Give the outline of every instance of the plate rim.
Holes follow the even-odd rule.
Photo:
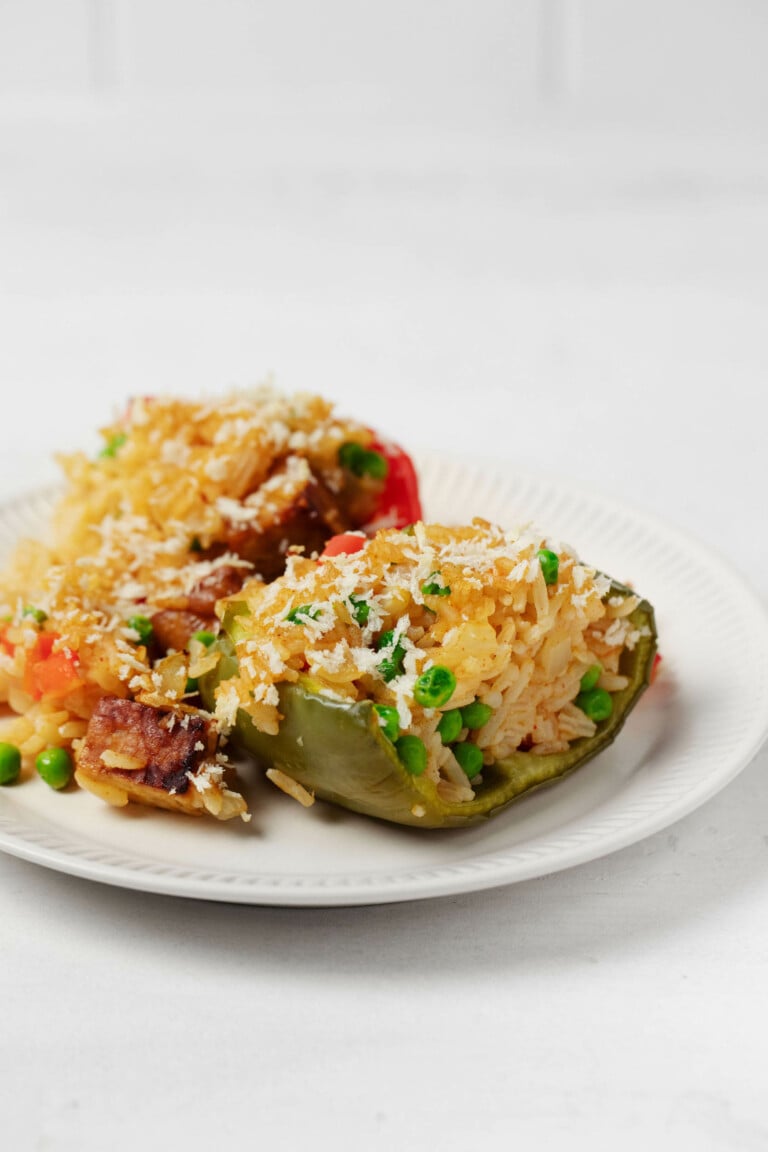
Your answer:
[[[698,786],[684,789],[668,808],[658,803],[659,785],[650,791],[651,810],[613,828],[601,830],[599,818],[590,831],[571,832],[560,845],[557,829],[539,846],[529,844],[447,863],[395,871],[318,876],[295,873],[285,876],[262,872],[251,875],[130,859],[119,853],[78,843],[75,834],[50,834],[0,811],[0,850],[13,856],[68,875],[113,886],[160,895],[264,906],[303,907],[363,906],[420,900],[491,889],[558,872],[608,855],[640,841],[684,818],[729,784],[755,758],[768,737],[768,707],[761,716],[758,709],[747,740],[720,771],[707,773]],[[419,469],[444,462],[476,469],[481,475],[491,476],[502,470],[505,478],[580,498],[608,513],[641,524],[659,538],[685,542],[730,589],[737,589],[744,603],[752,609],[756,628],[762,629],[765,641],[764,676],[768,676],[768,612],[753,587],[721,554],[686,531],[631,504],[556,475],[543,477],[498,458],[429,451],[414,452]],[[0,500],[0,518],[12,510],[18,516],[35,502],[48,501],[59,488],[48,485]],[[602,822],[615,824],[617,816],[608,816]]]

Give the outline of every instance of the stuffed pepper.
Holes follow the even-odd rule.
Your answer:
[[[254,581],[219,606],[224,632],[210,654],[211,667],[200,682],[204,700],[239,745],[253,754],[276,785],[308,805],[316,796],[372,817],[427,828],[464,827],[496,812],[527,791],[567,774],[609,745],[650,680],[657,643],[653,610],[643,598],[582,562],[572,551],[530,529],[516,534],[477,519],[469,527],[451,528],[418,522],[404,530],[383,530],[351,551],[328,548],[319,561],[293,556],[283,577],[268,585]]]
[[[283,572],[287,555],[321,553],[331,537],[349,536],[349,548],[376,525],[404,526],[421,515],[415,478],[408,456],[364,425],[337,415],[329,401],[314,395],[283,396],[266,388],[200,402],[171,397],[139,397],[104,432],[100,450],[61,457],[66,483],[46,541],[22,543],[0,580],[0,704],[8,704],[16,717],[0,725],[0,755],[9,758],[15,780],[17,762],[60,788],[72,778],[116,804],[130,801],[223,817],[244,813],[245,803],[226,790],[227,765],[218,746],[218,735],[200,711],[196,677],[210,666],[208,651],[220,628],[214,609],[219,599],[237,594],[246,580],[272,581]],[[189,724],[203,726],[188,749]]]

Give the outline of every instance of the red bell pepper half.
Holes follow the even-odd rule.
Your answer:
[[[384,489],[372,521],[365,525],[365,529],[369,534],[383,528],[403,528],[423,518],[422,508],[419,496],[417,474],[411,458],[397,444],[376,439],[370,447],[385,458],[388,467]]]

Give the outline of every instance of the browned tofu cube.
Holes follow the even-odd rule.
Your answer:
[[[224,768],[216,754],[218,738],[212,721],[197,711],[181,708],[158,708],[133,701],[107,696],[100,700],[89,722],[86,735],[76,750],[76,780],[83,787],[113,805],[122,806],[131,801],[195,815],[208,813],[220,819],[241,815],[246,818],[247,806],[242,797],[228,788],[224,780]]]

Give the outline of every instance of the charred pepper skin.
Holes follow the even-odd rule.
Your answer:
[[[634,628],[648,628],[633,650],[622,655],[621,672],[630,678],[627,688],[612,694],[614,709],[609,719],[598,725],[594,736],[574,741],[566,752],[542,756],[521,750],[484,768],[474,801],[448,804],[439,797],[436,785],[424,775],[413,776],[402,766],[392,743],[386,738],[371,700],[349,705],[320,695],[310,679],[279,686],[281,721],[279,733],[273,737],[257,730],[244,710],[238,711],[233,741],[265,767],[276,764],[319,798],[364,815],[404,825],[432,829],[471,827],[501,811],[521,796],[570,774],[610,745],[649,684],[656,652],[656,631],[653,608],[642,600],[629,618]],[[217,641],[222,657],[216,669],[199,681],[205,706],[212,709],[217,685],[237,673],[231,640],[224,636]],[[224,627],[238,628],[237,615],[248,614],[245,605],[224,619]],[[608,596],[635,594],[631,590],[613,581]]]

